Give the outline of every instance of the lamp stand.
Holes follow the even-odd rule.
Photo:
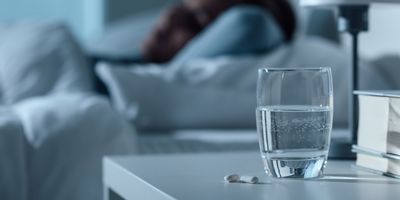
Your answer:
[[[359,69],[359,63],[358,40],[358,36],[360,32],[368,31],[368,19],[369,5],[344,5],[339,7],[339,20],[338,27],[339,31],[347,32],[351,35],[352,39],[352,67],[349,68],[349,73],[351,78],[349,82],[349,91],[350,91],[348,103],[349,105],[348,115],[349,119],[349,129],[352,134],[352,142],[353,144],[357,142],[357,135],[358,113],[358,101],[357,96],[353,95],[353,91],[359,89],[358,85],[359,81],[358,73]]]

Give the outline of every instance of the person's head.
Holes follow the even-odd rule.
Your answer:
[[[201,31],[201,27],[196,20],[191,12],[187,8],[182,5],[177,5],[170,8],[161,18],[156,26],[154,30],[144,43],[143,42],[142,49],[143,53],[146,59],[152,62],[165,62],[170,60],[184,45],[198,33]]]
[[[186,44],[207,26],[211,23],[222,13],[226,10],[236,5],[245,4],[260,6],[271,12],[284,32],[286,40],[290,41],[293,36],[295,28],[295,17],[290,5],[286,0],[185,0],[180,4],[172,7],[162,16],[154,30],[147,39],[142,46],[142,51],[146,60],[152,62],[166,62],[172,59]]]
[[[286,40],[289,41],[292,39],[296,28],[296,21],[294,13],[291,4],[286,0],[183,0],[186,6],[194,15],[197,20],[202,26],[206,26],[213,21],[223,12],[233,6],[238,5],[253,5],[262,7],[269,11],[281,27],[285,35]]]

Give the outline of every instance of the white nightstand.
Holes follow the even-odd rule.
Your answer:
[[[103,163],[104,199],[161,199],[189,199],[193,200],[216,199],[222,200],[249,199],[255,200],[259,199],[278,200],[301,199],[313,200],[330,199],[350,200],[365,199],[398,199],[400,195],[400,184],[399,180],[359,171],[352,167],[355,161],[329,161],[325,171],[326,177],[312,180],[269,180],[263,172],[263,166],[258,152],[242,152],[236,153],[189,154],[175,155],[140,156],[124,157],[111,157],[105,158]],[[261,178],[262,184],[254,184],[224,183],[223,176],[234,173],[245,175],[255,175]]]

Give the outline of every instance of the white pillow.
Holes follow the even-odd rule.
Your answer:
[[[207,60],[193,60],[182,65],[172,66],[136,65],[128,67],[120,68],[106,64],[101,64],[95,68],[97,73],[107,86],[116,108],[141,128],[236,128],[255,128],[255,118],[257,69],[263,67],[288,68],[332,67],[334,90],[334,125],[344,127],[347,123],[348,80],[349,81],[348,69],[351,65],[349,54],[338,46],[320,39],[309,38],[299,40],[290,45],[284,46],[266,55],[258,57],[237,57],[233,58],[225,57]],[[361,63],[360,76],[360,83],[361,89],[387,89],[390,85],[385,78],[376,73],[377,69],[365,63]]]
[[[29,97],[38,96],[61,91],[88,91],[93,89],[92,82],[93,76],[87,59],[71,34],[67,28],[61,24],[35,21],[22,21],[24,22],[6,23],[0,23],[0,85],[4,104],[11,104]]]
[[[242,128],[253,127],[255,123],[254,109],[255,107],[255,95],[254,91],[240,91],[232,89],[213,87],[204,87],[193,84],[185,84],[177,80],[172,80],[165,76],[158,76],[151,72],[145,73],[139,69],[131,69],[111,66],[107,64],[99,64],[96,69],[98,74],[106,84],[110,92],[114,104],[118,111],[119,111],[136,125],[138,129],[145,130],[160,130],[183,129],[206,128]]]

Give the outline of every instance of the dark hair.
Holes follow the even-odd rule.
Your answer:
[[[294,11],[291,4],[286,0],[188,0],[191,1],[209,1],[209,7],[198,11],[196,11],[202,14],[206,13],[208,16],[208,22],[202,26],[205,26],[211,22],[226,10],[232,7],[239,5],[252,5],[261,7],[265,9],[270,12],[277,22],[283,31],[285,35],[285,39],[288,41],[292,40],[295,32],[296,26],[296,19]],[[204,4],[205,7],[208,4]]]
[[[286,0],[187,0],[187,3],[181,3],[172,7],[164,14],[159,23],[154,30],[145,41],[142,46],[142,53],[147,61],[156,62],[166,62],[173,58],[178,51],[191,39],[194,37],[226,10],[237,5],[244,4],[258,6],[271,13],[281,28],[285,36],[285,40],[288,42],[292,40],[295,34],[296,24],[295,14],[290,3]],[[191,4],[190,2],[200,3],[198,4]]]

